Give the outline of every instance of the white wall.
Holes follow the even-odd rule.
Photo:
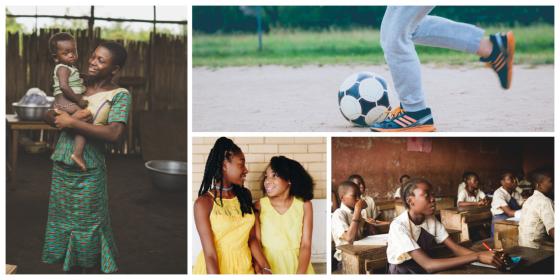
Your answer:
[[[326,249],[326,242],[327,210],[327,199],[312,199],[314,218],[313,228],[312,247],[312,251],[311,262],[315,263],[326,262],[326,258],[327,254]],[[194,263],[198,255],[202,250],[201,246],[200,239],[196,230],[196,226],[194,226],[193,229],[192,255],[192,263]]]

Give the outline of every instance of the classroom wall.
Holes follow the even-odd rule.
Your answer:
[[[251,190],[253,199],[257,199],[263,196],[260,184],[260,179],[272,156],[282,155],[295,160],[301,163],[315,180],[315,186],[314,195],[315,199],[326,199],[326,138],[318,137],[230,137],[244,152],[249,172],[244,186]],[[192,152],[192,199],[195,200],[198,196],[198,192],[202,179],[206,160],[209,153],[215,142],[218,137],[193,137]]]
[[[350,175],[356,173],[363,176],[368,188],[367,193],[378,200],[382,200],[391,196],[395,189],[399,178],[402,174],[423,177],[431,181],[434,186],[437,195],[448,196],[456,196],[457,187],[461,180],[463,172],[468,170],[477,172],[481,178],[481,189],[489,193],[499,186],[500,173],[511,170],[528,173],[534,168],[544,165],[553,165],[553,138],[395,138],[374,138],[356,137],[354,138],[332,138],[332,182],[334,187]],[[408,149],[420,149],[425,151],[412,151]]]

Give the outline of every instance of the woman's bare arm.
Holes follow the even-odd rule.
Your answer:
[[[255,219],[255,224],[252,228],[250,234],[248,244],[249,242],[249,246],[252,256],[258,267],[263,269],[265,268],[270,269],[270,266],[264,255],[262,247],[256,235],[256,228],[259,226],[255,226],[259,223],[258,219]],[[266,271],[261,271],[263,272],[256,271],[256,273],[266,273]]]
[[[504,264],[500,259],[491,252],[487,251],[479,252],[475,252],[465,248],[456,248],[461,246],[455,243],[448,237],[443,243],[451,249],[455,254],[459,254],[459,256],[448,258],[441,258],[435,259],[428,256],[421,248],[410,252],[409,253],[413,260],[416,262],[429,273],[432,273],[449,269],[471,263],[477,261],[495,266],[500,269]]]
[[[213,233],[211,228],[210,219],[210,215],[213,206],[213,202],[211,198],[205,196],[201,196],[195,201],[194,206],[194,215],[195,223],[201,242],[206,266],[206,270],[207,274],[220,274],[219,270],[217,254],[216,249],[214,244]]]
[[[95,125],[73,118],[65,112],[56,110],[57,115],[54,119],[55,126],[58,128],[68,128],[74,130],[75,132],[85,136],[89,138],[94,138],[102,140],[108,142],[117,142],[123,137],[125,130],[126,125],[124,123],[116,122],[109,123],[108,125]]]
[[[458,244],[448,237],[443,242],[443,244],[451,250],[454,254],[454,255],[459,256],[471,254],[475,252]]]
[[[298,264],[296,274],[305,274],[309,266],[310,261],[311,257],[312,239],[313,223],[313,210],[311,200],[304,203],[303,229],[302,236],[300,246]]]

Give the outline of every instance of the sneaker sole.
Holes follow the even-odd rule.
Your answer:
[[[507,83],[505,89],[509,89],[511,85],[512,77],[512,71],[514,58],[515,48],[515,38],[512,31],[510,31],[506,34],[507,40],[507,44],[508,48],[507,52],[508,56],[507,64],[508,68]]]
[[[422,125],[418,126],[404,128],[392,129],[375,128],[371,128],[372,131],[377,132],[435,132],[436,130],[435,126],[433,125]]]

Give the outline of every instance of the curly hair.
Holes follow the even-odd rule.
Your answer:
[[[58,42],[67,41],[74,41],[75,43],[75,39],[70,33],[64,32],[61,32],[53,34],[48,40],[49,51],[51,55],[55,55],[57,53],[58,43]]]
[[[306,201],[313,199],[314,180],[311,176],[300,163],[284,156],[275,156],[270,159],[268,167],[277,174],[277,176],[291,183],[289,192],[290,196],[296,197]],[[265,176],[263,176],[261,186],[264,186],[264,182]]]

